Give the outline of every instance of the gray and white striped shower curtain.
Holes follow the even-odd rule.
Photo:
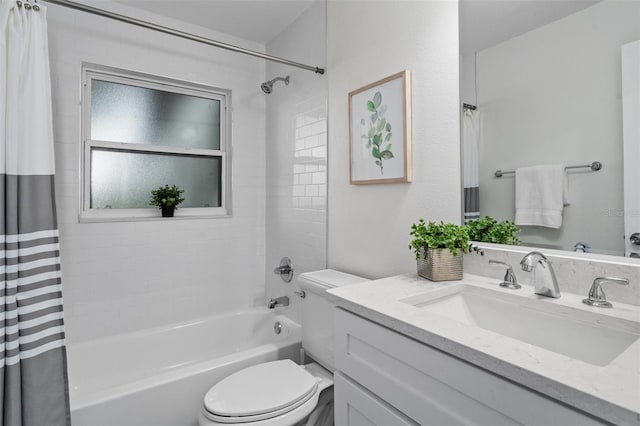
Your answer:
[[[464,195],[463,216],[465,225],[468,221],[480,218],[479,181],[479,153],[480,127],[479,112],[476,110],[465,109],[463,116],[463,141],[462,146],[463,168],[463,179]]]
[[[45,426],[70,425],[57,224],[54,195],[54,161],[46,9],[44,5],[13,0],[0,0],[0,157],[0,276],[0,424],[7,426]]]

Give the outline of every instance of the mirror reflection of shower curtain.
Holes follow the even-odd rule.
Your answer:
[[[18,2],[14,0],[1,0],[0,5],[0,330],[2,336],[0,348],[0,424],[7,426],[54,426],[70,424],[59,248],[54,191],[54,155],[49,64],[45,5]]]
[[[468,221],[480,218],[479,193],[479,160],[480,122],[479,118],[480,114],[477,110],[465,109],[463,116],[463,141],[462,146],[463,168],[464,206],[463,216],[465,225]]]

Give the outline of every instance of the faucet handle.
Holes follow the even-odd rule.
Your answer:
[[[503,281],[499,285],[502,287],[512,289],[520,289],[521,285],[517,283],[517,279],[510,264],[501,261],[493,260],[489,260],[489,264],[493,264],[502,265],[507,267]]]
[[[601,277],[595,278],[591,287],[588,294],[588,298],[583,300],[582,302],[590,306],[609,308],[611,308],[612,304],[606,300],[606,296],[601,286],[602,283],[606,282],[610,282],[615,283],[621,285],[629,285],[629,280],[625,278]]]

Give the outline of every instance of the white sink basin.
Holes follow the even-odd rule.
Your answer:
[[[634,343],[640,336],[640,323],[572,308],[552,303],[548,300],[533,299],[467,285],[456,285],[449,288],[428,292],[400,300],[402,302],[419,308],[425,312],[435,314],[466,325],[476,327],[598,366],[608,365]]]

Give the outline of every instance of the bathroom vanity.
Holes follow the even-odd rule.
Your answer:
[[[640,425],[640,308],[616,302],[611,310],[588,307],[581,302],[584,296],[565,293],[557,300],[534,295],[532,287],[524,285],[520,290],[501,289],[497,280],[466,274],[463,281],[436,283],[408,274],[331,290],[337,306],[335,313],[335,401],[336,425],[514,425],[599,425],[603,424]]]

